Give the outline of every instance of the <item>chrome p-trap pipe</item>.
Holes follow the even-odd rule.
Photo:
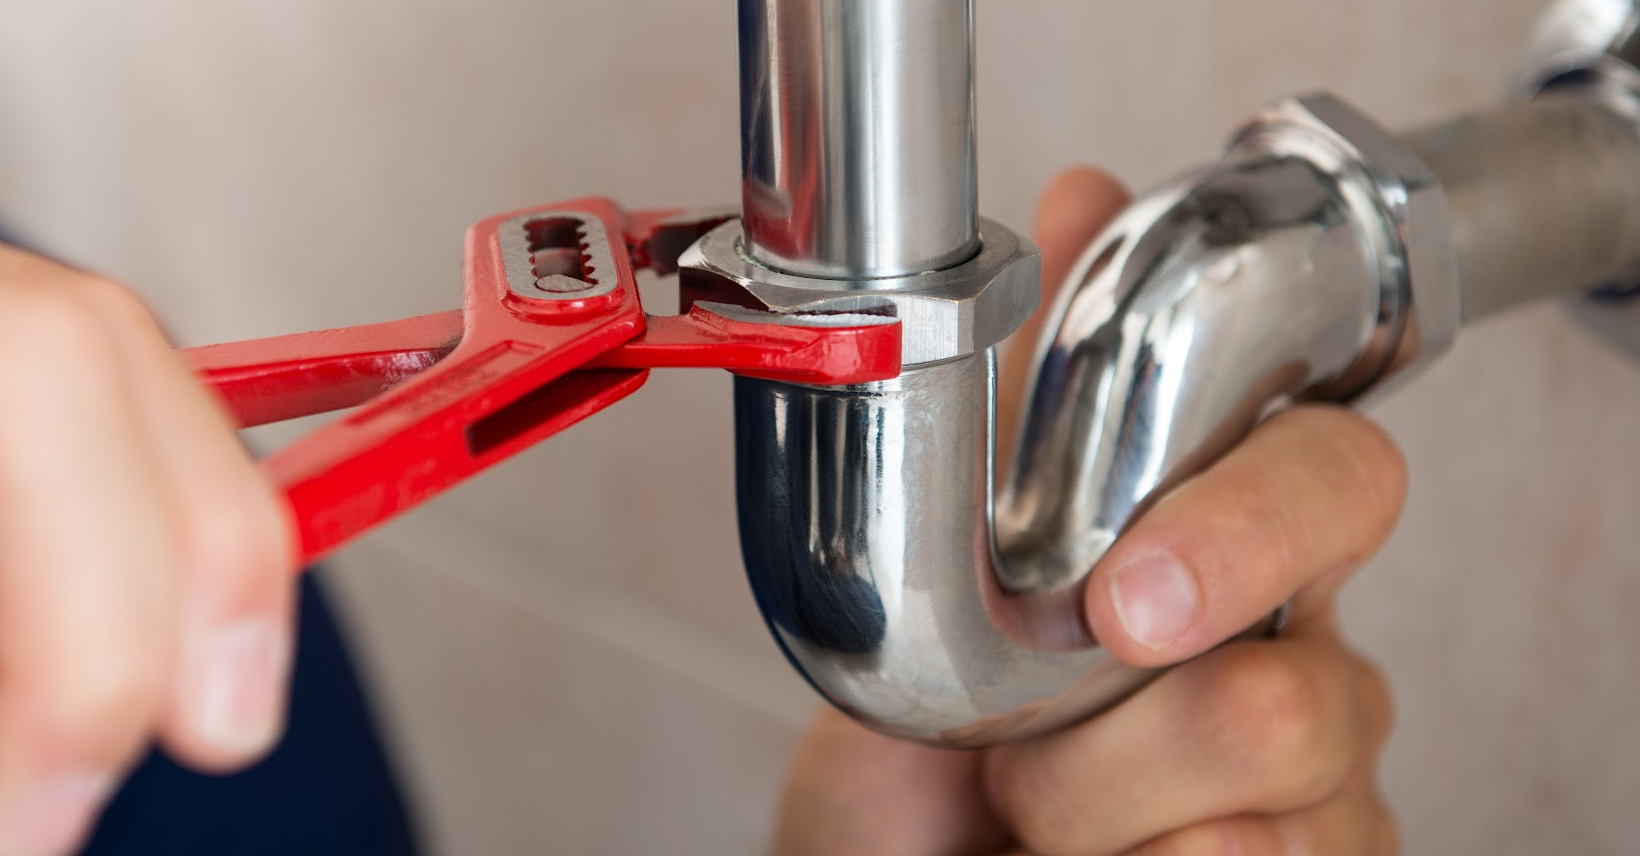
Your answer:
[[[1025,320],[1038,302],[1040,267],[1036,249],[1004,227],[975,216],[972,0],[740,0],[744,218],[709,235],[683,258],[685,294],[780,311],[894,313],[905,328],[904,373],[893,381],[846,387],[816,387],[738,378],[734,398],[742,549],[755,595],[779,644],[806,678],[835,705],[884,732],[948,746],[975,746],[1040,734],[1111,707],[1153,675],[1110,659],[1089,635],[1079,608],[1087,574],[1123,529],[1159,495],[1224,453],[1283,397],[1353,401],[1445,351],[1463,322],[1533,300],[1605,284],[1640,263],[1640,74],[1626,57],[1639,14],[1629,0],[1565,0],[1551,9],[1528,57],[1530,100],[1400,137],[1329,95],[1284,101],[1262,112],[1236,136],[1222,160],[1144,195],[1086,250],[1046,324],[1011,479],[994,491],[995,347]]]

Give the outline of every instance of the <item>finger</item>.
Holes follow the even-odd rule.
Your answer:
[[[977,753],[936,749],[896,740],[874,733],[829,708],[823,712],[795,755],[780,811],[774,852],[780,856],[803,856],[807,854],[895,854],[899,856],[996,853],[1007,840],[1003,829],[984,802],[980,782],[980,757]]]
[[[1127,856],[1240,856],[1247,853],[1263,856],[1311,856],[1316,853],[1331,856],[1395,856],[1399,851],[1399,836],[1393,817],[1377,793],[1371,787],[1345,792],[1320,807],[1277,818],[1248,816],[1216,820],[1171,833],[1131,851]]]
[[[1143,692],[1099,718],[1040,740],[990,751],[986,766],[986,788],[998,813],[1031,853],[1045,854],[1117,854],[1171,831],[1221,817],[1286,813],[1319,804],[1337,792],[1352,772],[1370,760],[1387,726],[1385,695],[1370,684],[1380,679],[1327,632],[1315,632],[1275,642],[1245,642],[1226,646],[1164,675]]]
[[[1307,404],[1273,416],[1227,456],[1168,495],[1129,528],[1089,577],[1086,606],[1093,634],[1116,657],[1139,666],[1159,666],[1193,657],[1248,628],[1312,582],[1335,590],[1344,575],[1373,556],[1390,534],[1403,506],[1407,480],[1405,463],[1390,437],[1363,416],[1341,408]],[[1294,606],[1308,610],[1326,601],[1326,597],[1309,597]]]
[[[174,646],[174,527],[152,454],[137,431],[129,387],[120,373],[121,356],[94,314],[67,291],[33,284],[0,288],[0,360],[11,368],[0,373],[0,397],[7,414],[0,422],[0,652],[0,848],[23,854],[60,854],[74,846],[123,771],[137,757],[160,714]],[[0,282],[19,264],[15,254],[0,256]]]
[[[1274,818],[1271,822],[1285,849],[1274,852],[1296,856],[1315,854],[1338,854],[1342,856],[1396,856],[1400,851],[1400,833],[1394,817],[1378,789],[1375,770],[1361,770],[1337,797],[1318,807]]]
[[[177,759],[203,769],[221,771],[243,766],[270,750],[282,728],[292,651],[295,584],[289,512],[242,447],[224,410],[201,386],[178,357],[151,314],[132,293],[112,284],[92,280],[81,288],[125,350],[139,425],[157,453],[162,480],[178,512],[181,592],[177,665],[161,736]]]
[[[1276,821],[1263,817],[1237,817],[1206,822],[1164,836],[1130,851],[1128,856],[1239,856],[1243,854],[1258,854],[1262,856],[1300,856],[1289,848]],[[1328,856],[1346,856],[1350,851],[1328,851]]]
[[[1046,189],[1038,207],[1034,237],[1042,254],[1042,306],[1011,339],[1003,364],[999,387],[998,430],[998,449],[1012,450],[1013,433],[1031,367],[1032,354],[1054,298],[1085,248],[1128,203],[1131,197],[1122,184],[1106,172],[1090,167],[1078,167],[1059,173]]]
[[[1043,255],[1043,285],[1045,302],[1054,297],[1088,245],[1131,202],[1131,194],[1119,180],[1104,170],[1087,166],[1069,168],[1056,176],[1045,190],[1038,206],[1033,236]]]
[[[1129,852],[1128,856],[1241,856],[1248,853],[1263,856],[1395,856],[1400,852],[1398,825],[1377,788],[1375,771],[1365,768],[1352,775],[1350,781],[1337,795],[1316,807],[1279,816],[1240,816],[1212,820],[1161,836]]]
[[[1341,796],[1318,808],[1277,818],[1246,816],[1213,820],[1165,835],[1130,851],[1126,856],[1309,856],[1397,856],[1401,851],[1398,824],[1381,797],[1374,793],[1365,798]],[[1011,856],[1027,856],[1022,851]]]

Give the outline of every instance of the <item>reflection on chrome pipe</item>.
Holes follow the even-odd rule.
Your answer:
[[[909,371],[894,381],[842,389],[820,389],[738,378],[735,391],[737,466],[743,550],[757,600],[774,634],[794,664],[833,704],[885,733],[953,746],[977,746],[1050,729],[1130,692],[1146,675],[1116,665],[1093,650],[1044,650],[1013,634],[1031,631],[1015,595],[1000,589],[987,532],[991,489],[989,458],[995,359],[988,352]]]
[[[1387,326],[1397,324],[1398,282],[1386,291],[1380,277],[1384,248],[1372,233],[1377,212],[1353,207],[1347,178],[1295,157],[1260,155],[1241,159],[1148,196],[1122,216],[1090,250],[1054,310],[1040,354],[1011,479],[998,507],[1002,583],[1012,591],[1064,591],[1079,583],[1135,515],[1178,481],[1198,471],[1244,436],[1273,402],[1349,376],[1352,369],[1376,372],[1384,366]]]
[[[965,260],[977,251],[972,0],[739,0],[744,224],[750,253],[768,266],[796,275],[823,278],[883,278],[947,268]]]

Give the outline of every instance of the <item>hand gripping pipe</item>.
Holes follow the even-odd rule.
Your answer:
[[[1568,0],[1552,7],[1530,51],[1523,99],[1487,113],[1398,137],[1330,95],[1287,100],[1259,113],[1234,139],[1222,160],[1143,196],[1087,250],[1056,303],[1041,345],[1011,478],[994,495],[995,349],[1035,308],[1040,267],[1034,247],[975,212],[972,0],[740,0],[744,220],[711,233],[684,258],[684,293],[763,308],[896,314],[905,326],[904,374],[891,381],[842,388],[736,379],[737,478],[743,553],[754,592],[775,637],[797,669],[832,703],[882,732],[966,748],[1041,734],[1110,708],[1154,675],[1110,659],[1089,636],[1079,608],[1087,574],[1123,529],[1158,496],[1236,444],[1270,408],[1287,399],[1354,400],[1445,351],[1462,323],[1534,299],[1606,285],[1640,260],[1640,75],[1629,60],[1638,14],[1629,0]]]

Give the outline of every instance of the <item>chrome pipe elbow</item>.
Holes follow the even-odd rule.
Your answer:
[[[1581,67],[1558,39],[1546,97],[1401,138],[1328,95],[1285,101],[1259,114],[1235,139],[1223,160],[1142,197],[1087,250],[1060,295],[1039,347],[1014,465],[997,491],[995,349],[1035,308],[1040,265],[1034,248],[997,223],[976,221],[977,250],[960,250],[958,236],[940,241],[955,253],[934,270],[855,263],[845,241],[804,239],[818,264],[793,265],[793,253],[771,251],[767,201],[816,187],[748,196],[748,223],[721,226],[682,258],[684,301],[704,299],[777,312],[874,312],[898,317],[905,330],[905,371],[892,381],[848,387],[802,386],[741,377],[734,386],[741,546],[755,597],[773,634],[796,669],[829,701],[876,730],[937,745],[968,748],[1040,735],[1108,709],[1154,676],[1111,659],[1087,630],[1082,607],[1088,575],[1118,536],[1161,495],[1213,462],[1285,400],[1357,401],[1447,350],[1464,320],[1640,269],[1640,104],[1626,40],[1584,35]],[[743,19],[841,27],[844,19],[801,17],[791,0],[742,0]],[[776,135],[781,163],[826,165],[813,134]],[[1629,21],[1636,6],[1616,0],[1563,0],[1556,9],[1625,7]],[[971,26],[971,6],[945,12],[955,32]],[[964,176],[972,148],[957,144],[949,161]],[[805,195],[811,207],[871,199]],[[748,167],[748,187],[785,187]],[[913,113],[927,128],[972,126]],[[766,78],[749,75],[754,103],[767,93]],[[959,226],[972,209],[948,205]],[[901,1],[899,11],[934,8]]]
[[[1331,98],[1314,98],[1271,111],[1243,133],[1224,162],[1159,190],[1136,203],[1089,249],[1058,302],[1040,353],[1016,464],[1000,497],[994,492],[995,344],[1022,321],[1036,256],[1001,227],[985,222],[979,258],[992,302],[967,304],[975,318],[1007,316],[1007,323],[953,325],[990,334],[935,350],[917,346],[902,377],[879,383],[827,389],[738,377],[735,389],[737,476],[743,554],[755,596],[777,641],[804,677],[835,705],[880,731],[940,745],[977,746],[1041,734],[1110,707],[1152,676],[1108,657],[1087,631],[1080,604],[1087,575],[1119,533],[1153,499],[1243,437],[1274,400],[1302,395],[1348,398],[1380,379],[1417,350],[1451,338],[1434,320],[1456,318],[1456,303],[1436,301],[1445,268],[1410,250],[1405,227],[1440,228],[1439,194],[1404,147]],[[902,316],[912,343],[930,324],[924,283],[872,281],[847,290],[809,288],[750,259],[731,224],[703,241],[683,261],[686,294],[776,311],[888,311]]]
[[[1236,444],[1274,404],[1289,398],[1348,401],[1393,374],[1444,350],[1455,334],[1459,312],[1444,198],[1432,175],[1402,142],[1331,96],[1313,96],[1273,106],[1242,131],[1221,164],[1185,177],[1140,199],[1087,250],[1062,293],[1040,347],[1012,475],[997,507],[1001,583],[1013,592],[1074,591],[1124,528],[1152,502]]]

